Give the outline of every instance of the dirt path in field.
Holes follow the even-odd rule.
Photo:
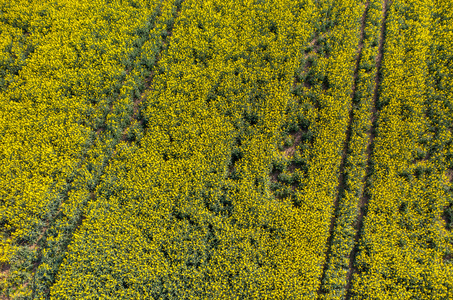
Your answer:
[[[323,282],[325,278],[328,265],[329,265],[333,239],[333,232],[336,222],[336,216],[339,211],[339,200],[343,195],[346,182],[345,173],[344,169],[351,137],[351,131],[354,115],[353,102],[349,111],[349,116],[348,125],[346,133],[339,171],[340,173],[338,181],[337,196],[334,201],[334,212],[331,218],[331,221],[329,229],[329,234],[327,242],[327,253],[325,262],[324,262],[320,286],[318,290],[318,298],[323,294]],[[351,95],[352,100],[356,92],[357,84],[357,80],[364,42],[364,35],[365,23],[367,16],[369,0],[365,3],[365,8],[361,20],[361,25],[359,42],[357,50],[356,64],[354,70],[352,90]]]
[[[353,274],[357,273],[356,265],[355,267],[354,264],[358,250],[358,244],[363,225],[363,220],[365,216],[365,209],[368,204],[370,197],[369,193],[365,192],[370,188],[366,183],[370,173],[371,163],[371,156],[373,152],[377,114],[376,107],[379,95],[378,93],[381,82],[380,76],[381,72],[381,65],[383,54],[383,50],[385,42],[386,22],[388,15],[389,0],[384,0],[383,11],[383,17],[381,25],[380,37],[379,41],[378,54],[376,58],[376,68],[375,85],[373,93],[372,118],[371,116],[372,126],[369,133],[369,138],[367,148],[367,162],[366,175],[364,179],[365,185],[362,195],[359,202],[359,212],[356,224],[357,224],[356,233],[354,241],[354,247],[349,256],[349,269],[347,275],[346,295],[345,299],[348,300],[351,298],[351,283]]]

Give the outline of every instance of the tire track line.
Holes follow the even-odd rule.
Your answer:
[[[123,130],[121,136],[115,145],[112,154],[106,159],[105,166],[103,167],[99,178],[104,174],[110,163],[113,160],[117,153],[117,146],[122,142],[127,142],[126,133],[131,126],[134,120],[139,120],[143,128],[144,124],[144,120],[140,118],[139,104],[143,101],[146,91],[151,87],[154,77],[154,72],[152,72],[145,80],[145,88],[141,95],[133,100],[133,111],[128,125]],[[34,297],[36,290],[35,274],[41,262],[42,250],[45,246],[46,243],[45,238],[47,235],[47,229],[50,227],[48,223],[36,244],[39,247],[39,251],[38,258],[33,267],[33,280],[31,284],[33,285],[32,297]],[[162,48],[156,56],[154,66],[157,65],[161,57],[163,50],[166,48],[167,40],[171,35],[171,31],[169,31],[167,36],[163,37],[162,44]],[[85,214],[82,209],[81,215],[77,219],[73,233],[75,233],[82,224],[86,218]],[[96,189],[100,181],[98,181],[92,189],[89,196],[90,201],[95,201],[96,197]],[[97,137],[107,130],[105,120],[104,123],[96,130],[95,135]],[[176,0],[174,4],[176,7],[176,11],[173,17],[175,20],[179,14],[181,7],[180,1]],[[60,215],[61,208],[59,209],[55,217],[51,221],[55,221]],[[113,101],[109,106],[109,112],[113,111]],[[126,76],[131,72],[131,67],[124,71],[126,72]],[[50,290],[46,289],[45,294],[49,297]],[[156,17],[156,22],[161,14]],[[66,193],[66,198],[68,193],[70,189]],[[72,241],[71,237],[68,241]],[[65,248],[67,248],[67,244]]]
[[[369,138],[367,148],[367,161],[366,174],[364,179],[365,185],[359,203],[359,213],[357,219],[357,229],[354,240],[354,247],[349,256],[349,269],[347,275],[346,295],[345,299],[347,300],[351,299],[351,284],[353,275],[357,273],[357,269],[354,264],[357,255],[359,240],[363,226],[363,221],[366,216],[366,208],[371,196],[369,192],[368,193],[370,187],[368,181],[370,174],[372,163],[371,157],[374,149],[375,130],[376,126],[377,114],[376,106],[379,98],[379,88],[382,82],[381,78],[382,66],[383,50],[385,42],[386,24],[388,13],[388,8],[391,4],[389,0],[384,0],[383,7],[383,17],[381,25],[380,37],[379,41],[378,54],[376,58],[376,66],[375,85],[373,93],[373,104],[371,110],[372,114],[371,118],[372,124],[369,134]]]
[[[108,158],[105,166],[104,166],[102,174],[99,177],[103,175],[110,164],[111,161],[113,161],[117,153],[117,146],[122,142],[127,142],[126,134],[132,125],[133,121],[136,120],[140,122],[142,126],[145,126],[144,120],[140,118],[140,114],[139,105],[144,99],[147,91],[152,87],[155,74],[152,70],[150,75],[145,79],[145,88],[139,97],[135,98],[133,102],[133,112],[131,116],[129,124],[124,128],[120,138],[115,146],[114,150],[110,158]],[[156,56],[154,66],[157,66],[162,56],[162,52],[166,49],[167,39],[172,35],[172,31],[170,30],[167,35],[163,37],[162,44],[162,48]],[[176,7],[176,11],[173,17],[173,23],[172,28],[174,25],[174,20],[178,17],[181,7],[181,2],[177,0],[174,4]],[[99,181],[90,193],[90,199],[95,202],[96,196],[96,189],[99,183]],[[83,219],[86,219],[86,216],[82,213],[80,221],[74,231],[75,232],[82,223]]]
[[[333,233],[336,223],[337,216],[339,212],[339,199],[343,196],[346,183],[345,172],[345,164],[351,138],[352,124],[354,117],[354,106],[352,100],[351,101],[351,107],[349,111],[349,119],[346,134],[339,171],[340,173],[338,181],[337,196],[334,201],[334,210],[329,229],[329,234],[327,242],[328,247],[326,253],[326,258],[324,264],[318,292],[318,297],[323,294],[323,282],[325,278],[330,259],[330,255],[332,250]],[[357,51],[356,64],[354,70],[353,83],[351,95],[351,99],[355,96],[357,87],[357,81],[364,42],[364,37],[365,21],[367,17],[368,9],[370,0],[367,0],[361,20],[360,37]]]

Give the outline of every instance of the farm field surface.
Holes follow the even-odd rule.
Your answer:
[[[453,0],[0,0],[0,300],[7,299],[182,299],[314,299],[318,300],[387,299],[453,299]]]

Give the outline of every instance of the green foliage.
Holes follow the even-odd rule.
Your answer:
[[[383,0],[358,1],[308,0],[237,1],[233,0],[157,0],[36,1],[22,0],[0,3],[0,137],[0,179],[0,231],[4,236],[0,244],[0,298],[19,299],[297,299],[390,298],[451,299],[452,205],[451,168],[453,164],[452,72],[451,1],[393,1],[383,24]],[[381,25],[385,29],[382,68],[376,73]],[[364,40],[360,41],[360,26],[366,5]],[[345,160],[341,165],[347,130],[350,129]],[[373,103],[377,73],[378,102]],[[352,279],[348,278],[350,263],[354,268]],[[377,120],[370,121],[375,107]],[[356,46],[363,44],[359,57]]]

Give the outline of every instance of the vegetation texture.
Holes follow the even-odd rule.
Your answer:
[[[453,0],[0,0],[0,299],[270,299],[453,299]]]

